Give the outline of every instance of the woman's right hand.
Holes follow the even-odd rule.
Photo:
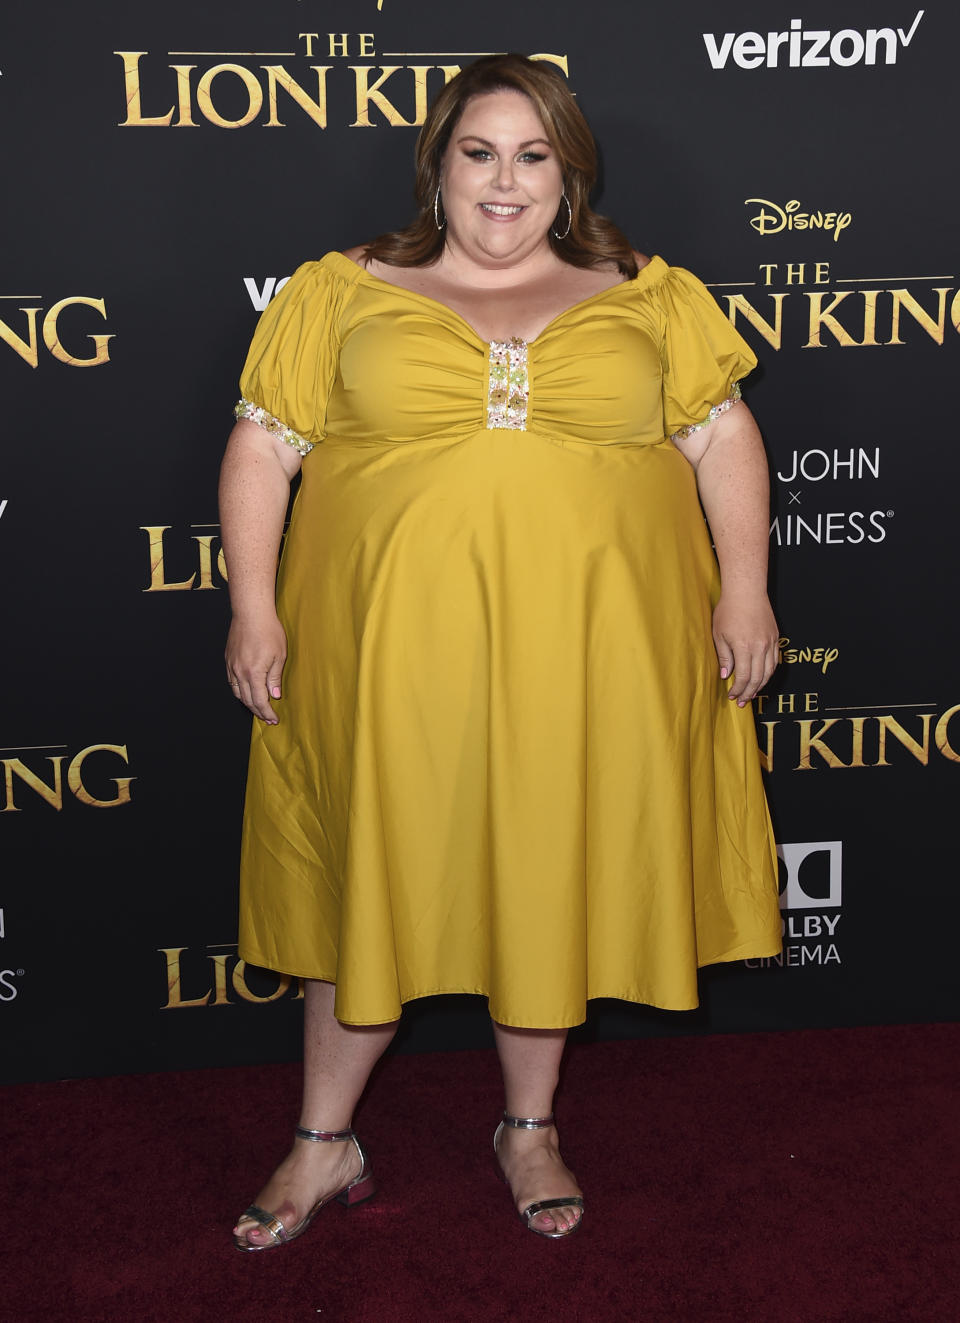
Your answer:
[[[278,724],[278,717],[269,700],[281,698],[282,675],[287,653],[286,636],[278,617],[273,613],[251,619],[234,617],[229,630],[225,654],[227,678],[233,692],[258,718],[271,725]]]

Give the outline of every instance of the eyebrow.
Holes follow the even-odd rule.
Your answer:
[[[468,141],[473,141],[478,142],[488,147],[495,147],[495,144],[477,135],[465,135],[458,140],[458,144]],[[521,150],[536,144],[541,144],[552,149],[552,146],[549,141],[543,138],[537,138],[520,143],[517,148]]]

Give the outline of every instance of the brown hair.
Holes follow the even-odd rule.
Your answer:
[[[570,210],[570,225],[566,227],[567,209],[562,200],[556,221],[547,234],[552,248],[563,261],[578,267],[591,267],[614,261],[623,275],[633,279],[638,270],[630,242],[612,222],[593,211],[588,200],[597,176],[597,150],[593,135],[562,75],[553,66],[515,54],[484,57],[467,66],[441,90],[431,105],[417,141],[415,195],[420,211],[414,222],[401,230],[382,235],[366,246],[362,257],[398,266],[424,266],[438,259],[444,246],[444,234],[436,228],[433,204],[440,181],[442,160],[453,131],[470,98],[505,89],[519,92],[531,99],[560,162]]]

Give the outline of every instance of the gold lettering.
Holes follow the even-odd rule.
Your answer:
[[[795,694],[782,694],[778,695],[777,710],[779,714],[789,713],[792,714],[795,712]]]
[[[455,65],[438,66],[444,74],[444,85],[448,84],[458,75],[461,70],[461,66]],[[958,330],[960,330],[960,324],[958,324]]]
[[[804,696],[805,704],[803,709],[807,712],[815,712],[819,710],[819,694],[815,692],[811,693],[807,692]]]
[[[367,58],[375,55],[374,38],[374,34],[370,33],[359,33],[360,47],[359,54],[361,58]]]
[[[50,308],[43,320],[43,336],[46,347],[56,359],[71,366],[80,367],[100,365],[109,362],[108,341],[115,336],[111,333],[105,334],[88,334],[87,338],[93,340],[95,348],[94,356],[81,358],[70,355],[64,348],[60,342],[57,323],[60,315],[66,307],[76,304],[92,307],[105,319],[106,315],[104,300],[78,296],[73,296],[61,300]]]
[[[174,65],[169,67],[174,69],[177,75],[178,101],[178,118],[175,127],[193,127],[197,126],[192,118],[190,72],[198,66],[192,65]]]
[[[369,117],[369,106],[371,102],[376,105],[391,126],[413,126],[413,121],[407,121],[380,90],[385,83],[402,66],[383,66],[381,76],[370,86],[369,75],[374,66],[370,65],[349,66],[355,74],[357,119],[349,127],[374,127]]]
[[[860,291],[864,298],[864,332],[861,346],[875,346],[879,343],[876,338],[876,323],[877,301],[878,295],[883,291],[869,290]]]
[[[141,590],[145,592],[180,590],[190,590],[196,577],[196,571],[186,580],[178,582],[165,582],[163,535],[172,526],[139,526],[141,530],[147,532],[149,540],[150,574],[150,587]]]
[[[786,269],[786,276],[785,283],[788,285],[796,283],[801,284],[805,283],[805,263],[788,263]]]
[[[313,48],[313,41],[319,38],[319,33],[315,32],[309,33],[298,33],[298,39],[302,39],[306,41],[306,53],[307,58],[312,58],[314,53]]]
[[[772,273],[778,269],[779,264],[773,263],[759,264],[759,270],[765,274],[764,278],[762,283],[767,286],[771,285],[772,281]]]
[[[862,716],[857,716],[851,719],[852,741],[852,758],[849,767],[854,768],[863,768],[867,766],[863,758],[863,748],[864,730],[866,718]]]
[[[820,284],[825,284],[829,282],[829,262],[815,262],[814,267],[815,275],[813,283]]]
[[[754,327],[773,348],[779,351],[781,347],[782,333],[783,300],[788,296],[784,293],[771,294],[775,309],[775,319],[773,325],[767,322],[750,303],[744,294],[725,295],[728,306],[728,317],[732,325],[736,326],[736,316],[738,312],[742,314],[750,325]]]
[[[255,119],[262,106],[262,88],[256,77],[248,68],[235,64],[220,64],[208,69],[200,78],[197,90],[197,101],[199,109],[206,119],[219,127],[231,129],[244,127]],[[214,79],[226,72],[234,73],[245,86],[248,96],[248,109],[238,120],[229,120],[220,115],[213,105],[212,98],[212,86]]]
[[[338,36],[330,32],[328,54],[329,58],[333,58],[338,55],[345,57],[349,55],[348,46],[348,33],[343,33]]]
[[[36,368],[38,363],[37,314],[43,310],[40,308],[22,308],[18,310],[27,314],[29,342],[23,341],[4,321],[0,320],[0,339],[20,355],[29,366]]]
[[[213,583],[213,568],[212,545],[215,534],[205,534],[203,535],[194,535],[194,539],[197,543],[199,550],[200,580],[196,590],[212,589],[218,591],[219,585]],[[222,552],[222,548],[218,560],[218,568]]]
[[[837,724],[838,718],[824,720],[816,734],[813,734],[814,720],[802,720],[797,723],[800,729],[800,751],[799,760],[796,770],[813,770],[810,758],[812,752],[816,751],[830,768],[842,768],[847,767],[824,742],[822,738],[830,728]]]
[[[960,703],[943,713],[936,725],[934,738],[937,749],[945,757],[956,762],[960,762],[960,753],[950,743],[948,733],[950,721],[960,710]]]
[[[907,289],[894,289],[890,291],[893,297],[893,309],[891,337],[887,344],[899,345],[905,342],[899,338],[901,306],[938,345],[943,345],[946,313],[946,298],[950,291],[950,287],[935,287],[934,291],[938,296],[938,313],[936,322],[925,310]]]
[[[157,948],[166,959],[168,998],[162,1009],[181,1008],[207,1005],[211,995],[209,991],[203,997],[192,999],[182,999],[182,991],[180,961],[180,957],[186,946],[176,948]]]
[[[428,106],[427,83],[427,76],[432,66],[408,66],[414,74],[415,82],[415,99],[414,124],[421,125],[425,122]]]
[[[107,744],[96,744],[81,750],[72,760],[68,768],[67,779],[69,788],[80,801],[90,807],[107,808],[119,806],[130,802],[130,786],[135,777],[110,777],[117,787],[117,796],[110,800],[97,799],[89,793],[83,784],[82,777],[83,763],[91,753],[102,751],[116,754],[121,757],[124,763],[129,763],[126,746]]]
[[[232,972],[232,983],[235,990],[242,999],[250,1002],[261,1003],[268,1003],[278,1000],[290,988],[291,976],[286,974],[279,975],[279,982],[275,991],[265,996],[258,996],[250,990],[245,978],[246,962],[239,959]]]
[[[327,128],[327,95],[326,76],[331,66],[310,66],[317,72],[318,86],[318,96],[315,102],[281,65],[260,66],[266,70],[268,77],[269,117],[264,126],[279,127],[284,126],[277,116],[277,86],[282,87],[296,104],[308,114],[311,119],[323,129]]]
[[[208,954],[208,958],[214,963],[214,1000],[211,1005],[230,1005],[227,994],[226,965],[228,953],[219,953],[215,954]]]
[[[14,774],[47,803],[57,811],[62,811],[62,771],[63,755],[49,756],[47,760],[53,764],[54,772],[53,786],[48,785],[19,759],[3,759],[6,797],[6,802],[2,812],[21,811],[14,801]]]
[[[926,766],[929,760],[929,738],[932,713],[919,714],[923,724],[922,743],[915,740],[895,718],[889,714],[877,717],[879,729],[879,746],[877,766],[889,766],[886,757],[886,736],[888,732],[922,764]]]
[[[766,745],[760,747],[759,751],[762,770],[771,773],[774,769],[774,745],[775,729],[778,723],[774,721],[767,721],[759,723],[766,730]]]
[[[806,297],[810,300],[809,338],[804,348],[823,347],[820,337],[820,329],[821,325],[830,331],[842,347],[854,347],[858,343],[852,338],[841,324],[831,315],[833,311],[853,291],[843,291],[833,295],[832,301],[827,308],[823,309],[823,300],[830,296],[829,292],[807,293]]]
[[[124,66],[125,92],[127,109],[127,118],[119,123],[120,127],[137,126],[170,126],[174,111],[172,107],[165,115],[150,117],[143,117],[141,109],[139,61],[148,52],[140,51],[117,51],[112,52],[122,58]]]
[[[561,69],[565,76],[569,78],[568,56],[555,54],[541,53],[536,53],[529,56],[530,60],[536,60],[550,63]]]

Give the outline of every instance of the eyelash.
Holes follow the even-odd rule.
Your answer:
[[[466,151],[466,155],[472,160],[488,159],[492,159],[492,154],[485,149],[474,149]],[[521,154],[520,159],[528,163],[536,164],[546,159],[545,155],[532,152],[525,152]]]

